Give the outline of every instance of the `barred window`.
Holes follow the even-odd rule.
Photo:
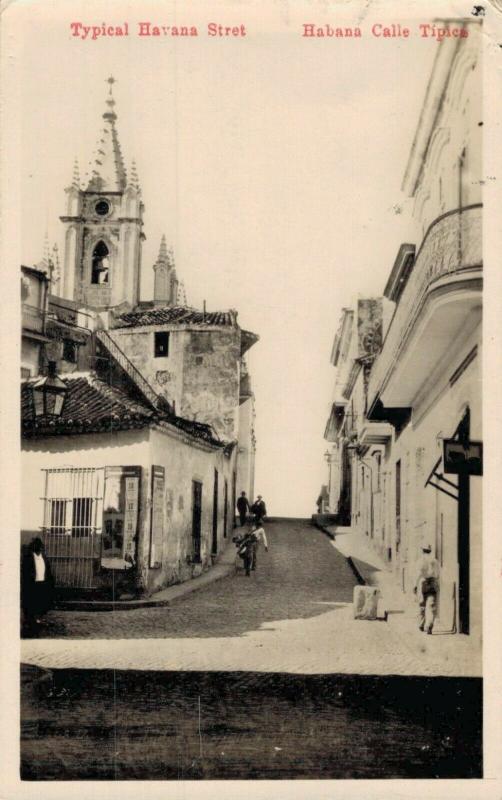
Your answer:
[[[51,499],[50,502],[50,528],[53,533],[64,534],[66,529],[66,500]]]
[[[52,534],[77,538],[86,537],[96,534],[101,534],[104,485],[104,470],[92,468],[46,469],[46,482],[44,502],[44,517],[43,526],[44,530]]]

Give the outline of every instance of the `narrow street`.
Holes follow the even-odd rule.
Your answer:
[[[248,578],[240,571],[179,599],[170,606],[110,612],[56,611],[49,615],[42,638],[22,641],[21,771],[25,780],[130,779],[479,777],[481,773],[481,680],[442,674],[426,649],[418,656],[389,623],[353,620],[351,600],[356,579],[347,561],[327,536],[306,522],[284,521],[267,525],[269,552],[260,549],[258,570]]]
[[[357,582],[346,558],[323,533],[306,521],[284,520],[267,524],[269,552],[261,548],[258,557],[258,569],[247,578],[241,570],[176,600],[170,606],[98,612],[53,611],[48,614],[39,638],[21,641],[22,662],[50,668],[247,671],[299,673],[303,674],[332,673],[383,675],[471,676],[468,665],[438,657],[438,637],[417,636],[415,623],[396,615],[387,622],[354,620],[352,606],[353,589]]]
[[[266,525],[270,548],[267,554],[262,546],[258,554],[258,568],[248,579],[242,571],[177,600],[168,607],[99,612],[54,611],[48,616],[41,635],[52,638],[66,637],[99,639],[120,638],[163,638],[236,637],[259,630],[263,626],[278,620],[305,620],[324,614],[336,603],[351,603],[353,588],[357,582],[345,558],[334,551],[327,537],[308,523],[293,521]],[[235,552],[234,544],[228,546]]]

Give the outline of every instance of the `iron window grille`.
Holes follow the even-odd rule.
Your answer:
[[[102,528],[104,484],[104,468],[62,468],[60,469],[46,469],[45,494],[42,499],[44,507],[43,530],[46,534],[63,537],[82,538],[101,534]]]

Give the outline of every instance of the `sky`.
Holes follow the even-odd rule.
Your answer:
[[[18,263],[33,264],[42,258],[45,233],[63,249],[61,214],[65,213],[64,187],[70,184],[75,156],[84,178],[95,149],[111,73],[115,78],[117,126],[126,166],[135,158],[146,210],[141,299],[152,298],[153,267],[163,232],[174,250],[178,274],[184,283],[189,304],[210,310],[236,308],[240,325],[261,337],[248,356],[256,402],[256,491],[264,496],[270,515],[310,516],[327,473],[323,435],[336,374],[328,359],[342,309],[360,296],[381,295],[400,243],[405,242],[410,209],[400,187],[437,45],[433,39],[374,39],[369,32],[374,21],[386,19],[416,28],[406,2],[371,5],[356,3],[208,0],[204,3],[146,2],[21,3],[10,8],[11,53],[19,91],[10,111],[23,119],[22,134],[17,146],[19,217]],[[132,31],[140,20],[197,25],[201,33],[196,39],[109,37],[87,42],[70,36],[70,21],[121,25],[126,19]],[[356,26],[362,13],[363,39],[307,39],[301,36],[303,21]],[[204,35],[210,21],[246,25],[247,37],[214,39]]]

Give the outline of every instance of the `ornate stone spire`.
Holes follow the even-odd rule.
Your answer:
[[[112,76],[106,80],[109,85],[109,93],[106,101],[107,109],[103,115],[104,125],[98,140],[96,153],[87,190],[100,192],[109,191],[122,191],[126,188],[127,179],[125,167],[118,138],[118,134],[115,125],[117,118],[115,111],[115,100],[113,96],[113,85],[115,80]]]
[[[49,239],[47,229],[44,237],[43,250],[43,254],[41,260],[36,263],[36,268],[42,272],[45,272],[50,279],[51,261]]]
[[[175,268],[174,254],[171,248],[168,249],[165,234],[161,239],[158,258],[154,265],[154,303],[161,305],[176,305],[178,294],[178,281]]]
[[[54,243],[52,250],[52,268],[50,276],[52,285],[52,293],[57,294],[59,293],[61,274],[59,254],[58,244]]]
[[[167,248],[166,237],[164,233],[161,238],[161,241],[159,251],[159,253],[156,264],[168,264],[168,253]]]
[[[57,293],[56,288],[57,290],[61,276],[60,271],[60,266],[58,246],[55,243],[51,249],[47,230],[44,237],[43,256],[41,260],[36,264],[36,268],[43,272],[45,272],[50,282],[50,289],[51,293]]]

